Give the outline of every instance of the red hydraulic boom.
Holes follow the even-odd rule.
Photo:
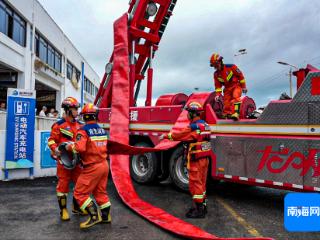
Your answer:
[[[129,77],[130,93],[130,107],[135,106],[140,89],[141,81],[144,81],[146,72],[147,72],[147,89],[145,105],[147,106],[151,106],[152,93],[152,81],[153,77],[152,60],[158,48],[159,44],[176,4],[177,0],[155,0],[151,1],[131,0],[128,13],[128,37],[129,41],[128,45],[130,60],[130,73]],[[112,85],[112,80],[110,76],[113,64],[113,53],[106,67],[107,68],[94,103],[100,108],[106,108],[111,107]]]

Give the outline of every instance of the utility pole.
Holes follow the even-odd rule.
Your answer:
[[[290,91],[290,95],[291,99],[293,97],[292,82],[292,68],[294,68],[298,70],[298,67],[295,66],[291,64],[285,62],[279,61],[276,63],[283,65],[290,66],[289,73],[288,72],[289,78],[289,83]]]
[[[293,96],[292,81],[292,69],[290,66],[289,75],[289,80],[290,94],[291,99]]]

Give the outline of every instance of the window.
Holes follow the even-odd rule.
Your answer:
[[[54,65],[54,69],[59,72],[61,72],[61,54],[59,52],[55,51],[55,56]]]
[[[33,39],[33,32],[31,28],[30,35],[30,44],[29,48],[30,46],[30,51],[32,51],[32,45],[34,40]]]
[[[70,80],[72,80],[73,76],[76,78],[77,82],[79,82],[81,73],[80,72],[73,64],[68,61],[67,62],[67,78]]]
[[[48,47],[48,62],[47,62],[49,66],[52,66],[50,67],[54,68],[54,63],[55,55],[54,50],[49,44]]]
[[[24,47],[25,47],[26,43],[26,21],[15,12],[2,0],[0,0],[0,32],[4,33],[6,35],[17,43]]]
[[[97,94],[98,90],[97,86],[96,88],[95,86],[86,76],[84,79],[84,90],[91,95],[94,96]]]
[[[25,21],[21,18],[15,13],[14,12],[13,24],[12,39],[16,42],[22,46],[25,46],[25,41],[26,29],[26,25]]]
[[[47,63],[51,68],[61,73],[62,57],[62,56],[51,43],[50,43],[43,37],[42,37],[40,33],[36,32],[35,36],[35,40],[34,44],[36,56],[40,58],[43,62]],[[68,65],[67,67],[67,77],[68,75]]]
[[[4,34],[8,35],[8,15],[6,11],[6,7],[2,1],[0,1],[0,32],[4,33]]]
[[[85,76],[84,83],[84,89],[87,93],[88,91],[87,90],[88,80]]]
[[[73,69],[72,65],[68,60],[67,65],[67,77],[70,81],[72,78],[72,69]]]
[[[74,67],[74,71],[76,75],[76,79],[78,83],[79,82],[81,75],[80,71]]]
[[[43,62],[47,63],[47,55],[48,45],[46,41],[42,38],[40,36],[39,49],[39,57]]]
[[[34,50],[36,54],[36,56],[40,57],[39,56],[39,34],[37,33],[36,32],[35,37],[34,47],[35,49]]]

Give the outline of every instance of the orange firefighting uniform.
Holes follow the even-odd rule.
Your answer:
[[[82,210],[83,210],[89,205],[92,200],[89,194],[92,194],[100,208],[101,209],[107,208],[111,205],[106,190],[107,185],[109,168],[107,160],[107,136],[105,130],[100,127],[95,121],[90,121],[78,131],[75,143],[71,146],[72,150],[79,153],[82,161],[83,169],[76,184],[74,192],[74,196]]]
[[[60,120],[53,124],[50,136],[48,140],[48,145],[51,150],[53,157],[58,160],[57,163],[57,171],[58,183],[56,189],[58,197],[59,196],[67,195],[69,191],[69,187],[70,181],[76,182],[80,174],[81,170],[80,166],[78,165],[72,170],[65,169],[63,165],[60,163],[59,159],[54,156],[55,149],[62,143],[65,142],[75,141],[77,131],[82,125],[77,121],[70,121],[68,117]]]
[[[242,89],[246,87],[246,82],[244,77],[242,73],[236,65],[232,64],[225,64],[220,72],[217,69],[214,73],[214,81],[216,94],[220,95],[222,91],[222,87],[224,86],[224,108],[223,113],[224,115],[238,113],[240,112],[240,109]]]
[[[208,124],[203,120],[202,121],[199,117],[195,117],[188,127],[179,132],[170,132],[165,138],[176,141],[183,141],[190,142],[189,145],[187,159],[187,166],[189,174],[189,189],[192,196],[194,202],[199,203],[203,203],[206,198],[206,185],[207,175],[208,169],[209,159],[208,159],[211,155],[210,132]]]

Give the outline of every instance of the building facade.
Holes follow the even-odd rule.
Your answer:
[[[33,163],[32,171],[26,168],[17,169],[13,169],[8,172],[8,176],[5,175],[6,167],[5,168],[6,156],[7,140],[14,136],[8,136],[6,124],[7,120],[7,116],[4,104],[6,104],[7,98],[7,88],[14,88],[36,90],[36,110],[38,114],[44,105],[48,110],[51,108],[57,109],[61,115],[61,102],[65,97],[72,96],[81,101],[81,91],[83,88],[83,103],[93,102],[98,90],[100,83],[100,79],[98,75],[87,62],[76,48],[37,0],[0,0],[0,121],[0,141],[2,144],[0,150],[0,180],[7,180],[34,177],[54,176],[56,173],[56,167],[55,162],[50,156],[50,150],[47,145],[47,142],[52,124],[57,120],[53,118],[43,117],[36,116],[35,121]],[[84,80],[82,85],[82,75]]]
[[[61,101],[68,96],[76,97],[80,102],[81,96],[82,64],[84,64],[84,83],[83,87],[84,91],[84,103],[93,101],[98,89],[100,83],[100,79],[98,75],[87,62],[72,43],[37,0],[0,0],[0,103],[6,102],[6,93],[8,87],[13,88],[32,89],[36,90],[37,98],[37,113],[41,110],[42,106],[46,106],[48,109],[53,108],[60,110]]]

